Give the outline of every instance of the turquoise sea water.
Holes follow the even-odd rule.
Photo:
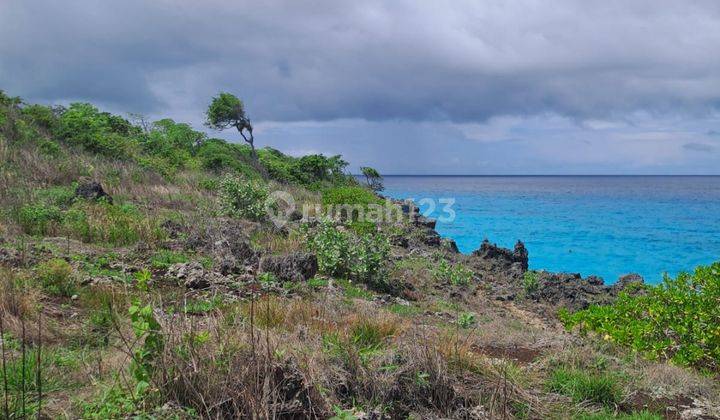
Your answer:
[[[695,266],[720,260],[720,177],[642,176],[509,176],[389,176],[385,178],[385,195],[395,198],[431,199],[454,198],[455,221],[438,222],[437,229],[442,236],[456,239],[461,252],[468,253],[478,248],[484,238],[505,247],[512,247],[517,239],[524,240],[530,253],[530,268],[600,275],[610,284],[623,274],[638,272],[650,283],[660,282],[663,271],[673,275],[680,271],[692,270]],[[438,203],[430,217],[443,216],[442,204]],[[427,203],[420,206],[422,210],[430,210],[431,204]]]

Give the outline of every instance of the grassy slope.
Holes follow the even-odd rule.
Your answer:
[[[262,168],[247,160],[244,149],[202,139],[213,146],[173,146],[161,154],[143,148],[143,140],[165,133],[102,129],[79,139],[57,127],[57,118],[39,110],[23,111],[4,96],[0,124],[0,199],[2,203],[0,300],[9,410],[22,410],[21,388],[26,388],[25,412],[37,410],[35,364],[28,362],[23,376],[22,355],[34,361],[41,343],[42,412],[49,417],[118,417],[133,414],[162,418],[203,416],[241,412],[267,416],[274,413],[324,417],[375,411],[394,417],[470,416],[498,418],[658,418],[642,410],[642,401],[675,400],[688,395],[711,406],[719,401],[714,383],[693,371],[642,359],[607,342],[569,335],[555,321],[543,319],[510,303],[487,299],[476,279],[455,281],[451,256],[437,248],[415,257],[394,246],[386,282],[404,285],[403,299],[375,291],[361,283],[322,275],[306,283],[267,282],[268,278],[247,279],[222,287],[192,292],[166,277],[170,265],[195,260],[211,270],[217,259],[213,252],[185,250],[182,242],[199,227],[240,225],[257,251],[274,255],[306,250],[308,242],[302,233],[282,234],[268,224],[224,218],[216,186],[225,174],[262,180],[259,170],[272,178],[260,181],[271,189],[288,189],[302,202],[318,204],[339,194],[335,187],[353,182],[328,171],[311,172],[315,165],[308,159],[302,164],[275,151],[262,151]],[[114,200],[113,205],[73,200],[74,183],[84,179],[99,180]],[[413,232],[410,226],[380,226],[388,236]],[[86,126],[67,124],[65,129],[86,130]],[[178,236],[171,226],[182,226]]]

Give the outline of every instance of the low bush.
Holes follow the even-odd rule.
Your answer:
[[[312,250],[317,254],[319,270],[321,273],[335,277],[346,278],[363,283],[378,291],[391,291],[393,287],[388,280],[387,262],[389,258],[390,248],[388,239],[382,235],[357,235],[351,232],[341,230],[329,223],[323,223],[312,236],[309,243]]]
[[[358,205],[381,204],[384,202],[372,192],[366,188],[358,186],[341,186],[339,187],[330,188],[323,191],[323,204],[336,206],[345,205]]]
[[[45,291],[53,295],[65,297],[70,297],[76,292],[76,285],[73,270],[69,263],[62,259],[56,258],[42,263],[37,267],[36,274],[37,278]]]
[[[560,315],[567,328],[578,327],[582,332],[595,331],[608,340],[627,346],[652,358],[670,359],[679,364],[693,366],[717,371],[720,365],[720,263],[698,267],[693,274],[682,273],[673,279],[667,276],[662,283],[656,286],[647,286],[645,292],[633,294],[622,293],[613,305],[597,306],[572,314],[562,310]]]
[[[472,283],[473,272],[469,269],[460,264],[453,265],[445,260],[441,260],[434,272],[434,274],[437,280],[446,282],[456,286],[467,286]]]
[[[32,235],[47,235],[55,230],[63,220],[63,214],[60,208],[56,206],[39,203],[23,205],[17,213],[16,220],[25,233]]]
[[[262,220],[266,218],[265,202],[269,194],[267,187],[260,183],[255,181],[247,181],[239,179],[235,177],[227,177],[221,181],[220,190],[221,203],[223,211],[228,215],[258,221]]]
[[[526,294],[531,294],[537,291],[539,287],[538,276],[537,272],[533,271],[528,271],[524,273],[523,280],[523,287]]]
[[[78,145],[91,152],[114,158],[127,158],[135,155],[138,144],[136,137],[139,133],[139,129],[128,122],[124,118],[100,111],[92,105],[87,103],[74,103],[61,114],[54,132],[57,136],[74,145]]]

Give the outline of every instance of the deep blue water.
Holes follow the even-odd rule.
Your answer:
[[[648,282],[658,283],[665,271],[671,275],[691,270],[696,266],[720,260],[720,177],[642,176],[510,176],[386,176],[384,195],[396,198],[430,199],[455,198],[452,208],[456,214],[455,221],[439,221],[437,229],[442,236],[456,239],[461,252],[468,253],[478,248],[484,238],[505,247],[512,247],[518,239],[523,240],[529,251],[531,268],[599,275],[608,283],[615,282],[620,275],[635,272],[641,274]],[[438,218],[444,214],[440,203],[429,216]],[[422,210],[429,210],[430,204],[420,205]]]

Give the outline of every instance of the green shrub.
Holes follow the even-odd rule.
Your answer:
[[[105,420],[106,419],[127,418],[137,414],[137,406],[138,402],[135,396],[131,392],[120,386],[114,385],[106,389],[94,400],[82,403],[81,408],[83,412],[82,418],[89,419]]]
[[[328,189],[323,192],[323,204],[336,206],[341,205],[358,205],[381,204],[383,203],[381,199],[368,189],[360,186],[341,186]]]
[[[608,374],[582,371],[572,369],[558,368],[552,372],[548,381],[547,386],[550,391],[559,393],[572,398],[575,403],[589,402],[606,406],[611,406],[618,403],[622,400],[622,389],[617,378]]]
[[[86,103],[74,103],[60,116],[55,133],[61,138],[72,144],[78,145],[91,152],[115,158],[127,158],[132,156],[136,153],[137,145],[136,137],[140,131],[123,118],[99,110],[90,104]]]
[[[442,260],[434,271],[435,278],[440,281],[444,281],[456,286],[466,286],[472,283],[473,272],[469,269],[460,264],[453,265],[444,260]]]
[[[76,292],[76,283],[74,277],[73,270],[69,263],[62,259],[56,258],[42,263],[37,267],[36,274],[37,278],[45,291],[53,295],[65,297],[71,297]]]
[[[75,198],[75,190],[78,185],[74,183],[69,186],[56,186],[38,190],[36,194],[37,200],[45,204],[55,206],[64,207],[72,204]]]
[[[63,219],[63,215],[60,209],[56,206],[50,206],[43,204],[28,204],[20,208],[17,215],[17,221],[25,233],[32,235],[45,235],[52,231],[54,227],[60,224]]]
[[[350,249],[350,238],[348,234],[339,230],[330,223],[322,223],[311,239],[310,244],[318,259],[318,268],[321,273],[335,277],[344,277],[349,275],[349,264],[351,256]]]
[[[262,220],[266,217],[265,202],[269,194],[268,189],[263,185],[255,181],[246,181],[233,177],[225,177],[220,184],[220,193],[222,209],[227,215],[258,221]]]
[[[563,311],[560,315],[567,328],[579,327],[581,331],[596,331],[606,339],[627,346],[652,358],[670,359],[681,365],[690,365],[717,371],[720,365],[720,263],[698,267],[693,274],[681,273],[674,279],[666,276],[663,282],[656,286],[647,286],[644,293],[634,294],[622,293],[613,305],[597,306],[572,314]]]
[[[392,287],[388,282],[388,278],[387,261],[389,260],[390,248],[389,242],[385,236],[379,234],[375,235],[366,234],[355,238],[351,246],[351,259],[350,270],[351,278],[364,283],[376,290],[383,291],[391,291]]]
[[[25,106],[22,109],[22,114],[37,127],[52,131],[57,125],[58,119],[56,110],[48,106],[34,104]]]
[[[523,284],[524,290],[526,294],[531,294],[537,291],[539,287],[538,276],[537,272],[533,271],[525,271],[523,278]]]
[[[345,277],[366,284],[372,288],[381,291],[389,291],[394,288],[389,283],[388,279],[387,262],[389,258],[390,247],[388,239],[384,236],[379,234],[373,235],[356,235],[351,232],[342,231],[329,223],[323,223],[311,238],[310,246],[317,255],[319,271],[324,274],[336,277]]]
[[[471,327],[476,324],[476,317],[474,313],[468,312],[463,312],[458,315],[458,317],[457,322],[460,327],[466,329]]]

